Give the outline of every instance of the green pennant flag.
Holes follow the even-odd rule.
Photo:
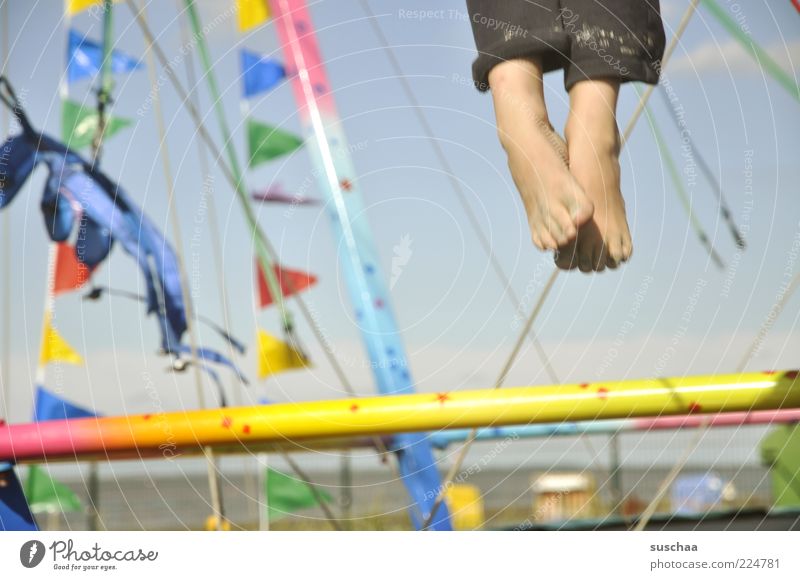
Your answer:
[[[81,105],[73,101],[65,100],[62,105],[62,139],[71,149],[80,149],[91,145],[99,124],[99,116],[95,110]],[[131,124],[131,120],[107,116],[106,122],[104,140],[110,137]]]
[[[266,472],[266,480],[267,514],[269,520],[276,520],[300,509],[316,506],[318,502],[314,494],[306,483],[281,472],[268,468]],[[330,495],[320,489],[319,492],[325,503],[329,503],[333,500]]]
[[[249,166],[253,167],[262,163],[292,152],[302,146],[303,141],[295,135],[270,126],[249,119],[247,123],[249,156]]]
[[[55,480],[43,469],[36,465],[32,465],[29,470],[27,479],[24,488],[24,492],[32,512],[64,513],[82,511],[83,507],[81,502],[77,496],[68,486]]]

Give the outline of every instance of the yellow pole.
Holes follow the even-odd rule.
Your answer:
[[[38,459],[78,458],[82,456],[157,452],[170,457],[205,445],[224,447],[226,451],[267,444],[313,439],[342,438],[445,429],[687,414],[791,408],[800,407],[800,385],[796,384],[797,371],[784,371],[563,385],[418,394],[203,410],[159,414],[70,420],[0,427],[0,460],[28,461]]]

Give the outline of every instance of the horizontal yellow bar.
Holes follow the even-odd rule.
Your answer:
[[[800,407],[800,385],[796,385],[797,371],[787,371],[562,385],[432,393],[268,405],[262,406],[74,420],[0,427],[0,460],[23,460],[75,458],[85,455],[136,453],[150,454],[193,449],[199,446],[218,446],[227,449],[275,443],[282,444],[312,439],[359,437],[394,433],[458,428],[623,418],[772,409]]]

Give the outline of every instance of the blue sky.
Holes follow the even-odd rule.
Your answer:
[[[800,267],[791,250],[800,233],[800,167],[795,159],[800,139],[798,103],[754,64],[702,8],[690,25],[667,71],[697,145],[720,179],[736,220],[749,225],[747,250],[739,255],[718,216],[710,187],[701,177],[691,190],[694,209],[728,265],[724,272],[714,268],[692,232],[646,124],[641,121],[622,156],[623,182],[635,244],[633,261],[617,272],[593,276],[561,274],[538,322],[540,336],[562,381],[732,371],[787,280]],[[353,156],[386,274],[396,247],[407,236],[412,257],[393,287],[394,305],[420,390],[489,387],[515,339],[514,312],[492,270],[358,2],[312,2],[311,10],[349,141],[359,145]],[[442,16],[423,20],[403,16],[428,4],[421,1],[372,3],[372,7],[501,262],[529,310],[551,268],[551,258],[535,251],[496,136],[490,99],[468,85],[474,48],[464,4],[459,0],[440,1]],[[139,307],[121,299],[86,304],[76,295],[57,299],[58,330],[87,358],[87,367],[54,369],[48,375],[48,386],[107,413],[137,412],[153,404],[145,384],[154,381],[164,409],[197,406],[191,378],[165,374],[166,361],[153,356],[157,343],[156,325]],[[321,208],[299,209],[288,218],[280,207],[259,207],[259,219],[287,265],[319,274],[320,284],[305,295],[361,392],[371,392],[371,379],[339,272],[328,216]],[[44,175],[39,174],[11,207],[13,332],[11,418],[19,421],[28,417],[39,338],[48,246],[37,203]],[[57,136],[60,124],[59,84],[64,73],[66,30],[59,1],[10,4],[11,56],[5,72],[22,95],[33,124]],[[150,89],[146,72],[116,78],[114,114],[135,120],[132,127],[107,142],[103,165],[174,239],[169,223],[153,113],[137,114]],[[162,92],[186,250],[199,310],[217,321],[222,319],[201,192],[203,186],[193,125],[170,86]],[[233,311],[233,332],[252,345],[255,327],[252,306],[252,255],[241,213],[223,176],[214,170],[211,179],[222,229],[225,276]],[[281,57],[271,23],[242,38],[232,18],[222,18],[208,36],[240,158],[245,156],[237,57],[240,46]],[[800,53],[800,17],[788,2],[736,4],[750,33],[793,76]],[[298,400],[340,396],[341,391],[304,322],[298,328],[319,366],[250,388],[244,399]],[[257,189],[272,182],[319,197],[307,152],[303,151],[248,173],[248,187]],[[790,301],[751,368],[797,366],[797,299]],[[288,84],[249,104],[253,118],[301,132]],[[169,57],[177,54],[181,41],[174,3],[161,3],[148,14]],[[142,284],[135,263],[119,249],[98,274],[99,282],[132,289]],[[123,3],[115,12],[116,48],[141,56],[143,38]],[[508,381],[511,385],[549,382],[534,351],[526,349]],[[547,77],[547,96],[554,125],[562,127],[568,109],[559,72]],[[678,136],[660,99],[653,100],[653,112],[682,171],[685,167]],[[688,2],[663,1],[668,37]],[[618,117],[624,126],[637,100],[632,87],[624,88]],[[100,22],[83,13],[71,25],[99,39]],[[227,10],[228,2],[199,2],[206,23]],[[70,86],[70,98],[94,104],[91,82]],[[200,96],[212,134],[218,135],[204,86]],[[258,325],[276,331],[275,313],[258,313]],[[208,346],[222,348],[216,338],[201,327],[201,338]],[[241,363],[249,375],[256,374],[252,350]]]

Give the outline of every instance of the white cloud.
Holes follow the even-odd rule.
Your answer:
[[[733,73],[757,73],[759,69],[758,64],[750,54],[734,39],[728,39],[721,43],[711,40],[693,49],[687,53],[676,57],[667,67],[668,72],[675,73],[698,73],[729,70]],[[788,43],[775,44],[765,48],[766,52],[786,71],[792,71],[800,62],[800,40],[795,40]]]

